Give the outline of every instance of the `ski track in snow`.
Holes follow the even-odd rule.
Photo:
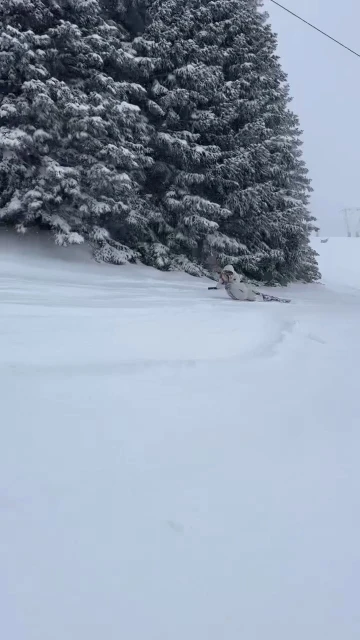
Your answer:
[[[360,294],[360,240],[332,239],[326,244],[315,241],[325,285],[295,285],[278,294],[292,298],[293,304],[235,303],[222,292],[207,291],[208,282],[179,274],[165,274],[139,266],[115,267],[93,264],[83,246],[65,251],[38,237],[22,238],[0,234],[0,349],[1,405],[0,480],[0,590],[2,637],[7,640],[119,640],[239,640],[359,640],[360,628],[358,600],[360,564],[358,490],[359,482],[358,385]]]

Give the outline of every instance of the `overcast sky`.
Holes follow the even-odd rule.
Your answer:
[[[292,107],[299,117],[304,134],[304,153],[313,183],[312,212],[318,219],[322,235],[345,235],[345,227],[340,210],[346,207],[360,207],[360,60],[282,10],[268,0],[264,0],[264,7],[269,14],[274,31],[278,34],[279,48],[283,69],[287,72],[293,101]],[[346,44],[360,53],[360,0],[277,0],[282,4]]]

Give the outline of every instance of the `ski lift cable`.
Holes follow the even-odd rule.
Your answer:
[[[275,0],[269,0],[271,2],[279,7],[293,16],[313,29],[329,39],[348,51],[359,58],[360,58],[360,53],[357,52],[341,42],[333,37],[327,33],[306,20],[292,11]]]

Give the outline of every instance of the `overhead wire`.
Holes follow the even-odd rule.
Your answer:
[[[360,58],[360,54],[332,36],[327,33],[289,9],[275,0],[269,0],[271,2],[279,7],[296,18],[327,38],[334,42],[354,55]]]

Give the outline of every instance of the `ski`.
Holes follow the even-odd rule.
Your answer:
[[[289,303],[291,303],[291,299],[286,299],[273,296],[266,294],[261,293],[260,296],[262,297],[263,301],[270,302]]]

